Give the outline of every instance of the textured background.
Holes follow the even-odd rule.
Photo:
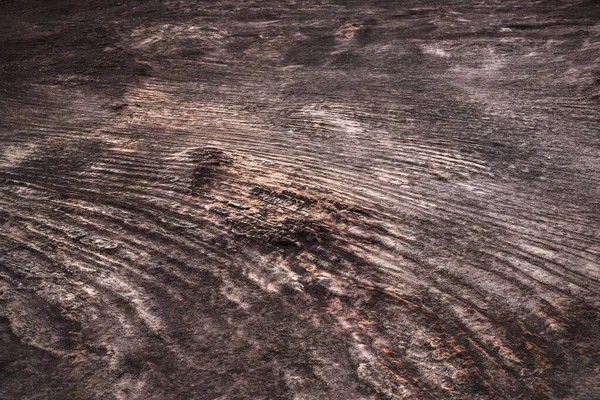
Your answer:
[[[1,1],[0,20],[0,399],[593,399],[599,397],[600,236],[600,4],[596,1],[169,1]]]

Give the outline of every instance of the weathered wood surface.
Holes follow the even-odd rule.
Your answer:
[[[598,398],[600,281],[600,4],[596,1],[143,1],[14,1],[1,1],[0,26],[0,399],[491,399]]]

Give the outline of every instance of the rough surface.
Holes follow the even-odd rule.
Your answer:
[[[600,212],[600,3],[596,1],[409,0],[405,1],[206,1],[4,0],[0,14],[0,399],[599,399]]]

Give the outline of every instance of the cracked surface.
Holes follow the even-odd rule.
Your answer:
[[[592,399],[598,397],[600,280],[600,8],[596,1],[306,1],[44,1],[17,0],[4,2],[0,27],[0,399]]]

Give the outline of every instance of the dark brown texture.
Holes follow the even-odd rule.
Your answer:
[[[600,3],[594,1],[124,1],[13,1],[1,1],[0,26],[0,399],[599,399],[600,220]]]

